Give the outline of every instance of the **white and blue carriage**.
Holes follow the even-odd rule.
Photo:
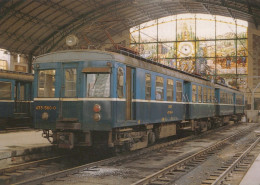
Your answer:
[[[33,95],[32,93],[33,87],[32,89],[33,75],[31,74],[4,70],[0,70],[0,129],[4,129],[14,127],[25,127],[32,126],[32,118],[31,111]]]
[[[243,97],[239,91],[212,83],[202,78],[163,66],[154,62],[146,60],[136,56],[128,56],[117,53],[93,50],[75,50],[71,51],[63,51],[47,54],[37,57],[34,63],[35,75],[34,87],[35,115],[35,127],[44,130],[44,136],[49,139],[53,138],[52,142],[62,148],[72,148],[76,146],[91,146],[126,147],[131,150],[141,148],[153,143],[158,139],[176,135],[177,130],[188,129],[193,131],[198,130],[202,131],[217,125],[221,121],[233,119],[238,119],[243,112],[243,100],[239,106],[240,111],[236,113],[236,97]],[[228,114],[220,114],[222,107],[221,103],[227,105]],[[225,95],[230,94],[232,101],[218,95],[223,90]]]

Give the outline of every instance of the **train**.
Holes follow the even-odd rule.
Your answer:
[[[99,147],[112,149],[116,151],[128,150],[135,150],[146,147],[163,138],[169,137],[186,131],[197,132],[202,132],[212,128],[217,127],[232,121],[237,122],[244,113],[244,94],[238,90],[210,81],[199,76],[178,70],[124,51],[116,52],[96,50],[66,50],[49,53],[36,57],[34,64],[35,73],[34,86],[34,122],[35,128],[43,130],[43,136],[60,148],[71,149],[77,147]]]
[[[33,125],[32,117],[33,91],[33,87],[32,85],[34,77],[33,74],[27,73],[19,72],[4,70],[0,70],[0,130],[3,130],[9,128],[32,127]]]

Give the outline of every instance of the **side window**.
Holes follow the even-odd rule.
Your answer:
[[[211,102],[211,98],[212,100],[211,95],[211,89],[209,88],[207,88],[207,102]]]
[[[123,68],[119,67],[117,73],[117,94],[118,98],[123,98],[124,96],[123,90],[124,84],[124,72]]]
[[[75,68],[73,69],[65,69],[65,97],[76,97],[76,84],[77,84],[76,82],[77,72]]]
[[[156,95],[155,93],[156,100],[161,100],[161,102],[164,98],[164,92],[163,81],[164,83],[163,79],[164,81],[163,77],[157,76],[156,77],[156,93],[155,91]]]
[[[207,101],[207,88],[205,87],[203,87],[203,102],[206,103]]]
[[[9,82],[0,82],[0,100],[10,100],[11,98],[11,83]]]
[[[211,89],[211,102],[214,103],[215,101],[215,89]]]
[[[178,82],[177,80],[176,85],[176,101],[178,102],[182,102],[182,82]]]
[[[192,85],[192,102],[196,102],[196,101],[197,97],[196,99],[197,95],[197,86],[196,85]]]
[[[147,100],[151,100],[151,74],[145,74],[145,99]]]
[[[20,93],[19,91],[20,94],[19,95],[20,99],[18,100],[25,100],[25,86],[22,84],[20,84]]]
[[[224,98],[223,100],[224,96],[224,95],[222,91],[220,91],[220,103],[223,103],[224,102]]]
[[[173,87],[174,83],[172,79],[167,79],[167,101],[173,101]]]
[[[198,102],[201,103],[202,101],[202,87],[200,86],[198,86]]]

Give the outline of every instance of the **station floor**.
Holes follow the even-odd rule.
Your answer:
[[[47,140],[40,135],[42,135],[42,131],[40,130],[33,130],[29,131],[22,131],[6,133],[1,133],[0,136],[0,152],[6,151],[9,150],[14,150],[24,148],[29,148],[41,146],[50,145],[48,141],[49,140]]]
[[[46,148],[51,147],[51,144],[46,139],[41,137],[42,131],[36,130],[32,130],[30,131],[23,131],[8,133],[1,133],[0,136],[0,169],[6,167],[6,165],[1,165],[1,160],[7,159],[8,158],[12,158],[13,155],[17,155],[21,154],[21,155],[26,151],[39,148]],[[241,182],[240,185],[260,185],[260,155],[259,155],[254,162]]]
[[[42,137],[42,131],[38,130],[31,130],[29,131],[22,131],[6,133],[0,133],[0,169],[3,168],[7,167],[14,164],[18,162],[22,162],[22,156],[24,156],[30,153],[34,153],[36,151],[40,152],[46,150],[47,148],[51,148],[51,144],[48,141],[48,140]]]

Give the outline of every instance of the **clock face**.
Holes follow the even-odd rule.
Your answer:
[[[181,42],[181,44],[180,42],[178,46],[179,50],[178,48],[179,53],[179,57],[193,57],[194,53],[194,47],[193,43],[189,42]]]
[[[186,44],[181,47],[181,51],[184,55],[188,55],[192,52],[190,51],[192,50],[190,45]]]

